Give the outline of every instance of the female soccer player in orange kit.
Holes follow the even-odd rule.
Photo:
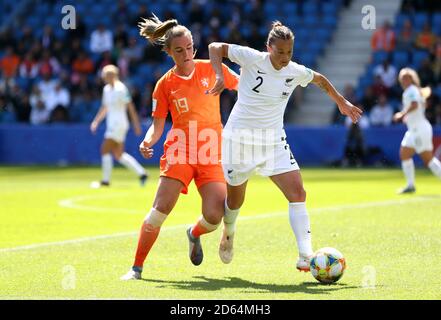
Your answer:
[[[220,161],[221,129],[222,131],[219,96],[207,94],[216,81],[216,75],[209,60],[194,60],[194,46],[191,32],[175,20],[160,21],[155,15],[139,24],[141,34],[153,44],[162,46],[164,51],[172,58],[175,64],[157,83],[153,93],[153,122],[140,145],[140,151],[145,158],[150,158],[153,153],[152,147],[161,137],[168,112],[171,114],[173,125],[167,136],[164,146],[164,153],[160,160],[160,180],[153,206],[143,222],[139,237],[135,260],[131,269],[121,280],[140,279],[144,262],[159,233],[161,226],[174,207],[181,193],[187,193],[189,183],[194,180],[202,199],[202,215],[196,224],[187,230],[189,242],[189,258],[194,265],[202,264],[203,254],[199,236],[216,230],[223,218],[226,186]],[[223,65],[223,72],[226,88],[236,90],[238,83],[238,75]]]

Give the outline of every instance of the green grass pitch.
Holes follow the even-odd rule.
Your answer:
[[[315,250],[327,246],[335,247],[345,255],[348,268],[340,281],[333,285],[321,285],[308,273],[300,273],[295,268],[297,253],[295,239],[289,225],[286,201],[270,180],[256,176],[250,180],[246,200],[238,221],[234,259],[230,265],[223,265],[216,253],[221,229],[202,237],[205,256],[201,267],[193,266],[187,256],[186,227],[197,220],[201,206],[197,190],[191,186],[189,195],[182,195],[175,209],[167,220],[146,262],[142,281],[123,282],[118,279],[131,267],[136,246],[138,229],[153,200],[158,180],[158,169],[150,169],[151,178],[146,187],[141,189],[135,176],[120,167],[113,172],[113,185],[108,189],[90,189],[89,184],[100,177],[100,168],[0,167],[0,299],[269,299],[441,299],[441,293],[441,182],[426,170],[417,170],[417,194],[398,196],[394,192],[405,183],[400,170],[373,170],[302,169]]]

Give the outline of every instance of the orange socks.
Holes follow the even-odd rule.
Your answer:
[[[159,234],[161,226],[166,219],[167,215],[160,212],[156,209],[152,208],[150,212],[146,217],[144,221],[140,231],[134,264],[133,266],[142,269],[145,260],[149,252],[157,238]]]
[[[192,227],[191,232],[192,236],[196,238],[200,237],[203,234],[209,233],[215,230],[216,230],[219,225],[220,224],[215,225],[211,224],[205,220],[205,219],[202,215],[201,217],[196,224]]]

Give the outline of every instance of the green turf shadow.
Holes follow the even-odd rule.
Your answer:
[[[298,292],[312,294],[329,294],[337,290],[342,290],[360,288],[356,286],[350,286],[344,283],[324,284],[317,282],[305,282],[298,284],[278,284],[258,283],[236,277],[227,277],[222,279],[218,278],[210,278],[203,276],[195,276],[193,281],[176,281],[153,279],[142,279],[143,281],[158,284],[158,288],[164,288],[195,291],[215,291],[225,289],[243,289],[242,292],[247,293],[296,293]]]

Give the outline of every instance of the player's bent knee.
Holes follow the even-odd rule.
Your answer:
[[[240,209],[243,204],[244,200],[244,198],[242,198],[234,199],[229,197],[228,199],[227,197],[227,205],[229,209],[234,210]]]
[[[218,225],[221,223],[223,215],[223,211],[211,211],[209,212],[204,212],[203,216],[207,222],[213,225]]]

